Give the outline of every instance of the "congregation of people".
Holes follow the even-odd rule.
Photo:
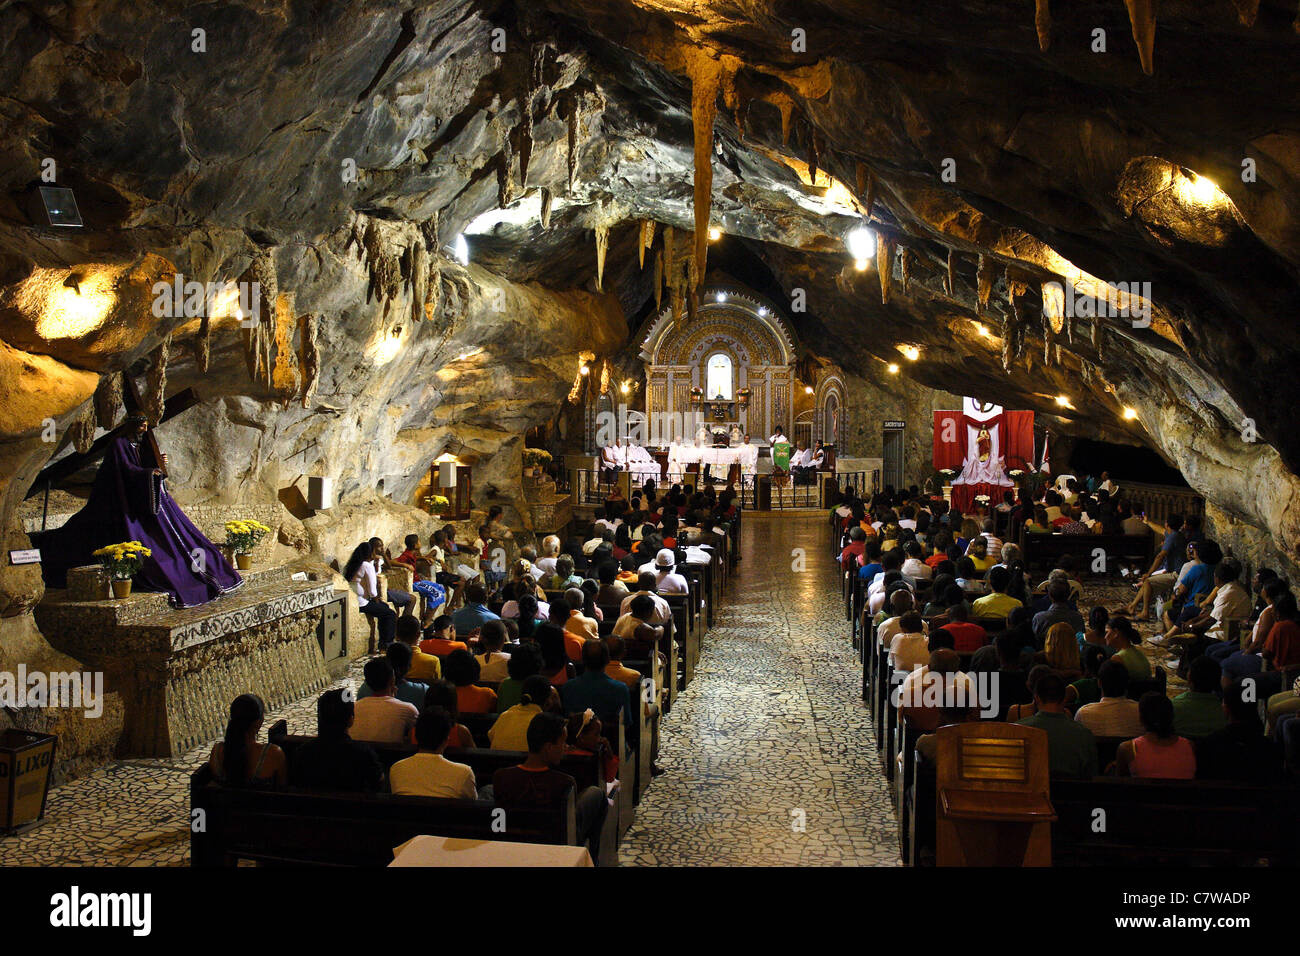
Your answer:
[[[934,759],[937,727],[984,718],[1017,722],[1046,731],[1051,773],[1083,779],[1104,773],[1135,777],[1273,782],[1300,774],[1300,628],[1292,586],[1268,568],[1257,568],[1247,581],[1242,563],[1205,535],[1199,515],[1170,515],[1160,524],[1148,521],[1103,474],[1101,482],[1070,479],[1061,492],[1049,487],[1036,501],[1024,490],[977,514],[963,514],[935,495],[889,489],[864,501],[851,493],[833,509],[841,535],[840,566],[864,587],[862,633],[877,640],[899,694],[899,717],[921,732],[916,753]],[[1151,535],[1154,558],[1146,568],[1122,564],[1106,584],[1132,589],[1129,602],[1087,598],[1097,592],[1083,579],[1095,559],[1085,538],[1040,579],[1029,573],[1020,543],[1032,534],[1088,535],[1105,533]],[[1171,694],[1167,672],[1143,650],[1153,644],[1167,646],[1169,665],[1188,687]],[[1121,738],[1113,762],[1099,767],[1097,739]],[[925,683],[935,688],[929,697],[913,692]]]

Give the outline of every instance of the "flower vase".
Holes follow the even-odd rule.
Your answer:
[[[112,580],[111,585],[114,599],[124,599],[130,595],[132,590],[133,580],[129,578],[120,580],[116,579]]]
[[[249,570],[252,566],[253,562],[253,558],[252,554],[244,552],[240,552],[235,555],[237,569],[242,571]]]

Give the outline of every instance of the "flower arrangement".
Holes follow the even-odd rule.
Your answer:
[[[1011,469],[1009,472],[1010,477],[1014,479],[1018,479],[1024,476],[1025,473],[1023,469]]]
[[[956,470],[949,468],[939,469],[939,474],[943,476],[945,479],[949,479],[956,475]]]
[[[990,496],[985,494],[975,495],[974,501],[978,504],[987,506],[990,502]]]
[[[552,455],[544,449],[536,448],[525,448],[523,452],[523,463],[525,467],[544,467],[548,465],[552,462]]]
[[[248,554],[265,535],[271,532],[271,528],[254,520],[232,520],[225,524],[228,546],[237,554]]]
[[[143,565],[143,559],[151,557],[151,550],[138,541],[131,541],[108,545],[93,552],[93,556],[99,558],[100,564],[107,569],[113,581],[130,581]]]
[[[423,502],[427,510],[432,514],[443,514],[448,508],[450,504],[448,497],[440,495],[430,495],[424,497]]]

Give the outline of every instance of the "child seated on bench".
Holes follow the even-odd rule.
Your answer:
[[[474,770],[467,765],[448,760],[443,754],[451,731],[456,724],[451,715],[442,707],[436,706],[424,709],[414,727],[418,748],[417,754],[394,763],[390,769],[390,790],[395,795],[432,797],[458,799],[478,799]]]

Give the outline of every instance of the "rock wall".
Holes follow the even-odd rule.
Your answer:
[[[933,410],[961,408],[962,398],[924,386],[899,375],[888,374],[881,365],[881,374],[846,375],[846,402],[851,414],[847,424],[856,458],[884,458],[883,423],[887,420],[905,421],[904,439],[903,484],[921,486],[933,473]]]

